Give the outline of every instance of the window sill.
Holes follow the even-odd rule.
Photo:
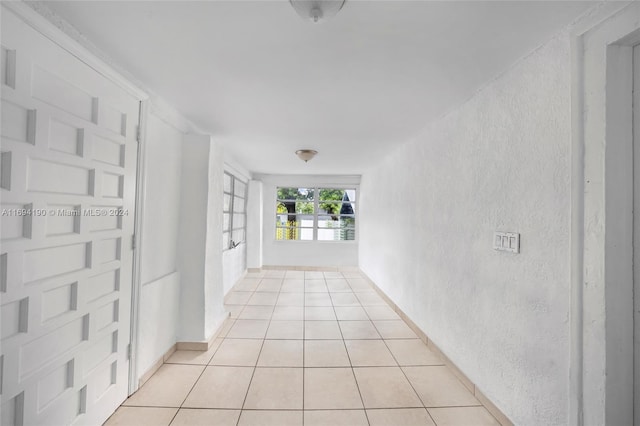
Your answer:
[[[240,247],[245,245],[246,243],[247,242],[242,242],[240,243],[234,247],[233,248],[229,248],[223,249],[223,253],[224,252],[232,251]]]
[[[359,241],[355,240],[330,241],[322,240],[271,240],[277,244],[289,244],[293,243],[306,244],[316,243],[325,244],[355,244]]]

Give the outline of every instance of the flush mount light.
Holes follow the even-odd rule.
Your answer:
[[[308,149],[302,149],[304,150],[299,150],[295,152],[298,157],[302,160],[306,162],[307,162],[313,158],[317,153],[317,151]]]
[[[289,0],[294,9],[302,18],[311,20],[315,23],[325,20],[334,16],[340,11],[347,0]]]

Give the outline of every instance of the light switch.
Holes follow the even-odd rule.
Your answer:
[[[494,232],[494,240],[493,249],[500,251],[505,251],[515,253],[519,253],[520,249],[520,234],[516,233],[508,232]]]

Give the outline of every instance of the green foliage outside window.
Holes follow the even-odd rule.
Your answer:
[[[355,240],[355,214],[354,210],[355,200],[350,199],[345,189],[329,188],[301,188],[279,187],[277,193],[276,213],[277,217],[276,224],[276,240],[287,240],[310,239],[308,233],[312,226],[315,230],[313,239],[326,239],[341,240]],[[335,234],[327,234],[329,229],[335,229]],[[313,225],[309,225],[309,221],[313,221]],[[314,211],[317,205],[318,211]],[[303,231],[308,234],[301,233]],[[334,235],[333,239],[330,235]]]

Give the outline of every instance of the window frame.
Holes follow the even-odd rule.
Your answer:
[[[302,185],[298,186],[294,185],[276,185],[275,192],[275,213],[276,223],[274,229],[274,241],[278,242],[315,243],[356,243],[358,240],[358,210],[358,196],[359,188],[355,185]],[[354,238],[350,240],[319,240],[318,237],[319,230],[336,229],[340,228],[327,228],[319,226],[319,216],[326,216],[326,213],[320,213],[320,202],[339,203],[339,201],[330,200],[320,201],[320,191],[325,189],[332,190],[354,191],[354,199],[349,202],[357,206],[353,215],[344,215],[338,214],[338,216],[354,217],[355,223],[352,228],[343,228],[346,230],[352,230],[354,233]],[[278,198],[278,190],[282,188],[304,188],[314,191],[313,208],[313,213],[305,214],[313,217],[313,223],[312,227],[307,226],[291,227],[278,225],[278,216],[284,213],[278,213],[278,204],[284,201],[307,202],[312,202],[308,200],[298,200],[288,199],[286,200]],[[313,239],[308,240],[296,239],[278,239],[278,229],[286,230],[287,229],[312,229],[313,233]],[[305,213],[298,213],[302,215]]]
[[[224,181],[225,177],[223,177],[223,196],[229,196],[229,203],[228,210],[225,210],[223,203],[223,217],[226,213],[229,217],[226,229],[225,229],[223,221],[223,251],[230,250],[242,244],[246,244],[247,212],[247,203],[248,183],[244,181],[237,176],[230,172],[224,170],[224,175],[229,176],[230,180],[230,187],[228,192],[224,186]],[[235,226],[234,221],[234,217],[241,214],[243,217],[243,225],[239,227]],[[239,242],[233,240],[234,231],[242,231],[243,239]],[[241,212],[236,211],[236,198],[242,199],[243,203],[243,207]],[[237,193],[237,189],[236,182],[240,182],[244,186],[244,190],[242,194]],[[226,246],[224,246],[225,234],[228,234],[228,242]]]

